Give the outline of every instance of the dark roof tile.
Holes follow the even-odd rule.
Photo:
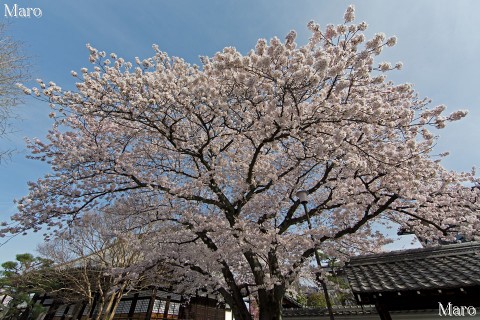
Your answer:
[[[352,288],[355,293],[368,292],[401,291],[410,290],[458,288],[476,285],[480,285],[480,261],[479,257],[480,247],[480,242],[465,243],[428,248],[405,250],[379,254],[355,257],[347,264],[346,269],[348,279]]]

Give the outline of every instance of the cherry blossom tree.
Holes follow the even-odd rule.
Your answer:
[[[477,189],[466,187],[475,183],[474,173],[447,172],[440,163],[442,156],[431,153],[437,137],[433,134],[448,122],[462,118],[467,112],[457,111],[445,116],[443,105],[430,107],[430,101],[419,97],[410,84],[394,84],[386,79],[387,72],[401,68],[401,63],[376,62],[383,49],[395,45],[396,38],[379,33],[367,40],[364,34],[367,23],[354,24],[354,9],[348,7],[342,24],[322,27],[312,21],[307,25],[312,35],[305,45],[297,47],[295,31],[290,32],[283,42],[276,38],[258,41],[254,49],[245,55],[230,46],[210,58],[204,57],[200,66],[192,65],[177,57],[170,57],[156,46],[154,57],[132,63],[88,46],[93,69],[71,74],[77,79],[76,91],[64,91],[57,84],[39,81],[40,88],[23,89],[28,93],[50,101],[54,123],[47,142],[31,140],[32,158],[50,162],[53,172],[30,185],[30,194],[19,201],[18,225],[4,231],[39,230],[43,224],[60,228],[68,219],[81,218],[82,212],[99,208],[118,199],[129,198],[140,222],[162,224],[162,231],[154,234],[156,246],[147,245],[144,266],[161,258],[175,267],[175,275],[191,287],[207,287],[221,294],[239,320],[251,319],[243,300],[248,294],[257,298],[261,320],[281,319],[282,299],[290,285],[311,268],[315,252],[342,262],[353,254],[378,250],[388,240],[379,230],[393,221],[410,227],[433,239],[450,237],[452,228],[470,238],[478,237]],[[296,195],[299,190],[308,191],[308,207],[305,211]]]
[[[85,303],[88,311],[86,319],[113,319],[117,307],[123,294],[127,293],[132,289],[141,290],[145,285],[145,278],[157,281],[167,270],[157,263],[156,268],[151,268],[144,274],[138,274],[129,267],[143,261],[144,254],[142,250],[137,250],[139,243],[143,242],[142,234],[148,234],[155,224],[144,224],[139,227],[135,220],[130,219],[124,214],[119,214],[121,207],[115,205],[104,209],[101,213],[89,212],[83,215],[82,219],[73,221],[67,230],[56,232],[55,237],[40,245],[38,249],[41,255],[54,263],[49,277],[64,284],[48,292],[57,299],[67,303],[76,303],[74,318],[82,311]]]

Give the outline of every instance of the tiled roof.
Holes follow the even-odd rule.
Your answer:
[[[284,308],[286,304],[290,308],[298,308],[303,306],[295,299],[289,295],[288,294],[284,296],[283,300]]]
[[[353,257],[346,267],[347,277],[354,293],[423,290],[457,288],[462,288],[480,285],[480,241],[460,244],[447,245],[439,247],[405,250],[366,256]]]

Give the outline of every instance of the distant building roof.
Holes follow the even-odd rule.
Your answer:
[[[283,308],[301,308],[302,306],[302,304],[292,297],[290,295],[286,294],[284,297],[282,302]]]
[[[353,257],[346,267],[347,277],[354,293],[393,292],[419,290],[464,288],[480,285],[480,242],[471,242],[437,247],[405,250],[373,255]]]

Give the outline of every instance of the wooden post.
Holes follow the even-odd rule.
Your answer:
[[[151,297],[147,311],[147,315],[145,319],[147,320],[151,320],[153,309],[155,303],[156,297],[157,288],[155,288],[152,290],[152,294]]]
[[[86,302],[82,302],[81,305],[80,310],[77,314],[77,317],[76,318],[74,317],[75,320],[80,320],[82,317],[84,312],[87,307],[88,304]]]
[[[131,319],[134,315],[136,306],[138,299],[139,293],[135,293],[132,299],[132,301],[128,315],[128,318]]]
[[[96,307],[96,305],[98,302],[98,294],[99,293],[95,294],[92,304],[90,308],[89,314],[89,318],[92,318]],[[102,310],[98,311],[101,312],[101,311]]]
[[[168,314],[170,306],[171,296],[167,296],[165,307],[164,314],[164,319],[167,319],[168,318]]]
[[[392,320],[391,316],[388,310],[384,304],[383,304],[378,300],[376,300],[375,306],[377,311],[379,315],[381,320]]]

